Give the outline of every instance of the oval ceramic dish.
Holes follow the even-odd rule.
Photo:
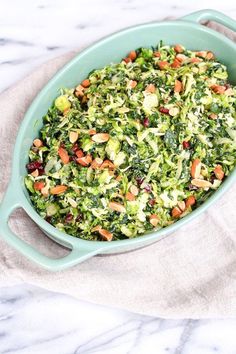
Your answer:
[[[214,52],[218,59],[227,66],[231,83],[236,84],[236,44],[221,34],[201,25],[200,22],[204,20],[213,20],[222,24],[231,29],[236,31],[236,22],[222,14],[211,10],[204,10],[186,16],[179,20],[145,24],[132,27],[106,37],[82,52],[77,56],[55,75],[38,95],[28,110],[20,128],[15,147],[13,159],[12,176],[9,186],[0,206],[0,220],[1,236],[12,246],[31,260],[50,270],[60,270],[77,264],[97,254],[104,254],[122,252],[138,248],[156,242],[174,231],[200,214],[222,195],[234,180],[236,176],[236,168],[220,187],[204,204],[188,215],[170,226],[133,239],[108,242],[88,241],[73,237],[61,232],[41,218],[34,209],[31,203],[23,180],[26,173],[25,166],[28,160],[28,152],[33,139],[42,125],[42,119],[38,122],[38,118],[45,115],[52,102],[58,94],[58,89],[62,87],[72,87],[85,78],[91,70],[102,67],[112,62],[118,62],[133,48],[154,46],[161,40],[170,45],[180,43],[189,49],[208,50]],[[26,212],[51,239],[71,249],[70,253],[62,259],[52,259],[40,253],[34,248],[19,238],[9,229],[8,220],[10,215],[17,207],[22,207]]]

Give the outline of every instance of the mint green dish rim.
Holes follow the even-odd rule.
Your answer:
[[[227,190],[236,178],[236,168],[227,178],[220,187],[206,202],[184,218],[165,228],[131,239],[107,242],[92,241],[88,241],[73,237],[56,229],[39,216],[31,204],[23,181],[26,156],[22,151],[27,151],[35,134],[33,124],[30,124],[40,107],[49,107],[51,101],[50,92],[54,90],[54,96],[56,95],[55,88],[56,83],[63,77],[65,82],[67,73],[85,60],[96,69],[96,61],[92,54],[104,46],[109,45],[113,42],[118,41],[124,36],[130,35],[130,40],[135,37],[135,33],[139,33],[155,30],[165,31],[170,32],[172,27],[179,31],[180,40],[177,42],[185,44],[181,40],[181,35],[186,39],[192,33],[199,33],[198,42],[204,40],[204,36],[208,36],[217,43],[219,54],[223,43],[229,50],[230,54],[234,54],[234,58],[236,58],[236,45],[232,41],[221,34],[213,30],[200,25],[201,21],[213,20],[222,24],[236,32],[236,21],[214,10],[202,10],[183,17],[179,20],[154,23],[143,24],[125,29],[115,33],[103,39],[91,46],[81,52],[55,75],[40,92],[31,105],[26,113],[18,134],[14,150],[12,168],[12,175],[6,192],[0,206],[0,232],[1,236],[9,245],[13,247],[29,259],[35,262],[39,265],[49,270],[54,271],[61,270],[75,265],[97,254],[105,254],[122,252],[142,247],[157,241],[168,235],[198,216],[203,212]],[[63,258],[56,259],[46,256],[20,238],[12,232],[8,224],[9,217],[16,208],[23,208],[32,220],[51,238],[58,243],[70,248],[71,252]],[[233,79],[236,84],[236,65],[231,61],[234,60],[230,55],[229,62],[233,64],[231,70]],[[135,48],[132,43],[128,43],[124,53],[117,52],[117,59],[126,54],[128,50]],[[81,69],[80,80],[86,77],[85,72],[87,67]],[[106,61],[107,65],[110,62],[109,55]],[[184,28],[189,33],[185,34]],[[29,130],[29,134],[27,138],[27,130]]]

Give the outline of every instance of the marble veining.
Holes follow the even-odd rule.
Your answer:
[[[80,301],[66,295],[50,292],[43,289],[26,284],[0,288],[0,354],[12,354],[16,353],[25,354],[73,354],[167,354],[236,354],[236,349],[236,319],[220,320],[168,320],[140,315],[124,311]]]
[[[12,287],[0,288],[0,354],[73,354],[215,354],[236,354],[236,319],[220,320],[168,320],[140,315],[76,300],[68,296],[47,291],[28,284],[23,284]],[[207,6],[223,12],[236,19],[236,3],[232,0],[225,1],[217,0],[206,2],[202,0],[194,1],[184,0],[180,1],[170,0],[90,0],[84,1],[72,0],[68,1],[60,0],[0,0],[0,92],[14,84],[42,63],[65,52],[83,47],[110,33],[135,24],[161,20],[168,17],[179,17]]]
[[[157,0],[92,0],[86,1],[70,0],[69,4],[63,0],[10,0],[0,0],[0,92],[27,74],[42,63],[65,52],[85,46],[108,34],[131,25],[153,21],[159,21],[167,17],[178,17],[205,7],[212,7],[236,18],[236,6],[234,0],[229,0],[225,2],[218,0],[206,3],[202,0],[196,1],[182,0],[178,2],[174,0],[163,1]]]

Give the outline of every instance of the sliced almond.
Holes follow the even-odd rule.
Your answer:
[[[221,85],[213,84],[215,85],[210,86],[210,87],[214,92],[218,94],[222,94],[225,93],[226,89],[226,87]]]
[[[159,222],[159,217],[155,214],[151,214],[153,215],[150,215],[149,219],[151,224],[155,227],[157,226]]]
[[[191,182],[191,184],[197,187],[202,188],[207,188],[212,187],[212,183],[208,181],[201,179],[193,179]]]
[[[181,53],[185,50],[184,49],[180,44],[176,44],[178,45],[175,45],[174,49],[176,53]]]
[[[76,159],[77,163],[78,163],[83,166],[85,167],[89,165],[92,161],[92,159],[91,155],[87,154],[89,155],[87,155],[83,157],[81,157]]]
[[[93,169],[101,168],[99,167],[102,165],[103,161],[101,158],[96,158],[92,161],[91,166]]]
[[[37,168],[36,170],[31,173],[31,176],[36,177],[40,176],[39,175],[39,172]]]
[[[95,135],[96,134],[96,130],[95,129],[91,129],[88,131],[89,135]]]
[[[138,187],[134,186],[136,185],[131,185],[130,190],[131,193],[135,196],[137,196],[139,194],[139,190]]]
[[[127,88],[135,88],[137,85],[137,81],[133,80],[130,80],[127,85]]]
[[[198,56],[203,57],[201,58],[206,58],[207,55],[207,51],[201,51],[194,53]]]
[[[177,54],[176,57],[178,60],[179,61],[182,63],[189,58],[183,54]]]
[[[84,96],[84,87],[82,85],[78,85],[75,89],[75,94],[77,97],[81,97]]]
[[[188,208],[190,206],[194,205],[196,202],[196,200],[194,196],[190,196],[186,199],[185,204],[186,202],[186,208]]]
[[[108,205],[110,209],[113,209],[111,210],[116,211],[120,213],[124,213],[126,212],[126,208],[124,207],[125,206],[117,202],[110,202]]]
[[[216,177],[218,180],[222,180],[224,177],[224,172],[221,165],[217,165],[214,170],[214,173]]]
[[[210,119],[215,120],[216,120],[218,116],[216,115],[218,114],[213,113],[212,112],[209,116]]]
[[[70,197],[67,198],[70,205],[74,208],[78,207],[77,206],[77,202],[73,199]]]
[[[51,188],[50,191],[50,192],[52,195],[56,195],[64,193],[67,189],[68,187],[64,185],[58,185],[56,186]]]
[[[181,216],[182,212],[179,207],[178,208],[177,206],[173,208],[171,212],[172,217],[175,218],[179,218]]]
[[[145,91],[151,93],[155,93],[156,89],[155,85],[154,84],[150,84],[146,86]]]
[[[49,194],[49,186],[47,185],[41,189],[41,194],[45,197],[47,197]]]
[[[104,168],[114,169],[115,167],[115,165],[109,160],[104,160],[104,161],[100,167],[100,169],[106,169]]]
[[[191,167],[191,174],[192,178],[197,179],[195,178],[199,178],[201,173],[201,161],[198,159],[194,159],[196,160],[193,160]]]
[[[112,233],[111,233],[107,230],[101,228],[98,232],[99,232],[99,233],[102,237],[104,239],[107,241],[112,241],[113,235]]]
[[[91,229],[91,232],[99,232],[99,233],[102,237],[103,239],[107,241],[111,241],[113,237],[113,234],[108,231],[109,230],[104,229],[99,225],[98,225]]]
[[[99,225],[95,226],[95,227],[91,229],[91,232],[95,232],[99,231],[102,227]]]
[[[179,201],[177,204],[180,210],[183,211],[186,209],[186,206],[184,201]]]
[[[209,51],[206,56],[206,59],[209,60],[214,59],[214,54],[213,53]]]
[[[71,143],[75,143],[77,140],[79,135],[78,132],[72,131],[69,133],[69,139]]]
[[[110,137],[111,136],[107,133],[98,133],[92,136],[92,140],[97,143],[103,143],[108,141]]]
[[[64,164],[68,164],[70,159],[68,154],[66,150],[67,149],[62,148],[64,147],[59,147],[58,152],[58,154],[61,159],[63,163]]]
[[[39,139],[35,139],[33,142],[33,145],[38,148],[43,146],[43,142]]]
[[[135,199],[135,195],[130,192],[127,192],[125,196],[125,198],[129,201],[134,201]]]
[[[178,93],[181,92],[182,88],[182,82],[179,80],[175,80],[174,91],[174,92]]]

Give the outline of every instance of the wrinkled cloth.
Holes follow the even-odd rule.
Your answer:
[[[9,285],[24,282],[31,283],[52,290],[67,293],[80,299],[121,308],[149,315],[160,316],[167,318],[180,318],[225,317],[236,316],[236,182],[228,192],[205,212],[188,224],[159,242],[132,252],[106,256],[97,256],[69,269],[55,273],[43,269],[29,261],[13,249],[0,238],[0,285]],[[38,92],[57,71],[77,53],[71,52],[48,62],[36,70],[30,75],[0,95],[1,118],[0,123],[0,195],[2,199],[9,180],[14,143],[20,124],[26,110]],[[28,217],[20,208],[11,216],[11,226],[14,231],[41,251],[51,257],[62,257],[66,251],[48,238],[42,232]],[[221,31],[232,39],[236,41],[236,34],[210,22],[209,26]]]

